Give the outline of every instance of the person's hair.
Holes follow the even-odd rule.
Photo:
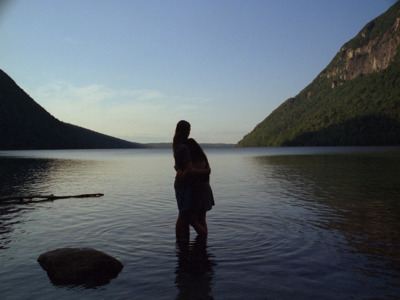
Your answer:
[[[186,144],[190,131],[190,123],[184,120],[182,120],[177,123],[174,137],[173,138],[173,149],[175,152],[175,147],[180,144]]]
[[[190,139],[187,139],[186,143],[189,149],[190,154],[192,161],[197,162],[204,161],[202,160],[206,161],[206,162],[208,166],[208,161],[207,157],[204,152],[200,145],[192,138],[188,138]]]

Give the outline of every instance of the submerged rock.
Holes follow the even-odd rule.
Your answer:
[[[119,274],[123,267],[121,262],[109,255],[100,251],[90,248],[61,248],[41,254],[37,260],[41,266],[47,273],[51,281],[55,284],[78,284],[103,285],[108,283]]]

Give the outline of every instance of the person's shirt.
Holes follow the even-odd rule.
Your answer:
[[[191,159],[188,147],[184,144],[180,144],[175,147],[174,151],[175,167],[177,171],[183,171],[181,172],[177,172],[177,176],[175,178],[174,188],[185,188],[189,186],[189,182],[187,178],[181,178],[183,177],[178,175],[183,172],[186,168],[187,164],[191,162]]]
[[[210,179],[210,174],[205,174],[207,173],[201,174],[195,174],[191,176],[192,180],[191,179],[193,185],[200,184],[204,184],[209,183]],[[192,164],[194,168],[199,169],[208,169],[209,167],[209,165],[207,161],[203,160],[199,161],[192,161]]]

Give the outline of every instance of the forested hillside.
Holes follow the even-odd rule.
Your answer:
[[[116,148],[134,148],[143,147],[143,145],[126,141],[102,134],[80,127],[60,121],[51,115],[37,103],[27,94],[4,72],[0,69],[0,150],[46,149],[87,149]]]
[[[293,98],[288,99],[240,141],[237,146],[247,147],[256,146],[300,146],[389,145],[400,145],[400,0],[385,13],[367,24],[356,37],[345,44],[330,63],[313,82]]]

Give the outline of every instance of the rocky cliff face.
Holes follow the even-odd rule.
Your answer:
[[[237,145],[243,147],[276,146],[337,146],[400,145],[400,1],[398,1],[383,14],[370,22],[360,31],[358,35],[343,45],[331,62],[313,81],[296,96],[287,100],[283,103],[241,140]]]
[[[332,88],[343,84],[344,81],[351,80],[360,76],[384,70],[394,61],[400,45],[400,17],[396,16],[391,19],[386,20],[392,24],[386,32],[379,32],[381,29],[377,26],[378,20],[374,20],[367,24],[355,38],[343,46],[337,54],[331,63],[319,76],[332,79]],[[400,15],[400,6],[397,10],[397,15]]]

